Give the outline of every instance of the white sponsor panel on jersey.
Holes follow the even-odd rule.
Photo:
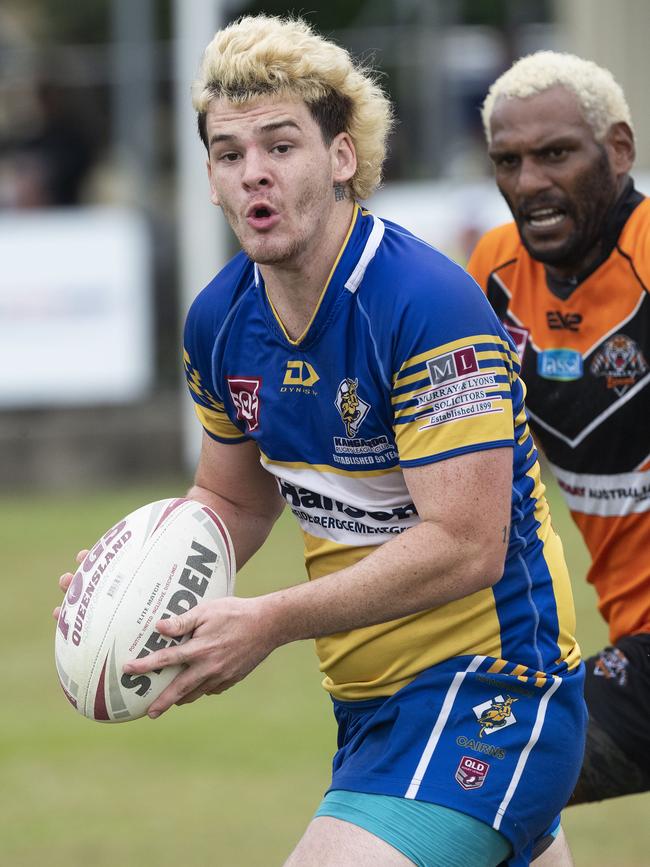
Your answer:
[[[583,474],[570,472],[551,464],[551,468],[568,505],[571,510],[590,515],[605,517],[612,517],[650,511],[650,471],[637,471],[608,475]]]

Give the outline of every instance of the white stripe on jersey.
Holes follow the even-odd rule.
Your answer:
[[[534,725],[528,742],[520,754],[514,773],[504,797],[498,809],[493,825],[495,830],[499,830],[504,815],[520,781],[527,761],[530,754],[537,742],[541,733],[549,700],[562,683],[560,678],[553,676],[554,683],[540,700]]]
[[[570,510],[585,514],[603,517],[623,516],[635,513],[642,513],[650,511],[650,471],[639,471],[607,475],[585,474],[570,472],[550,463],[550,465]]]
[[[464,671],[456,673],[444,699],[443,704],[409,786],[404,797],[413,800],[417,794],[441,735],[450,715],[457,694],[467,674],[476,671],[485,659],[485,656],[475,656]]]

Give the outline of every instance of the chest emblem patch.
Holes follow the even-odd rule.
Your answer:
[[[231,398],[237,411],[237,419],[246,423],[247,432],[253,432],[259,427],[260,419],[260,408],[259,391],[261,384],[261,378],[254,377],[250,378],[227,377],[227,382]]]
[[[351,438],[355,436],[367,414],[371,406],[358,395],[358,379],[352,379],[346,378],[339,384],[335,401],[336,406],[346,429],[347,436]]]
[[[606,342],[592,360],[590,370],[594,376],[605,378],[607,389],[613,389],[620,398],[637,380],[648,371],[648,365],[643,355],[635,341],[623,334],[616,334]]]

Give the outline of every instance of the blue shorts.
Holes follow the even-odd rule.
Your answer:
[[[577,780],[583,755],[587,715],[583,697],[584,667],[542,680],[489,672],[495,658],[464,656],[448,660],[421,673],[413,681],[390,697],[356,702],[333,701],[339,727],[338,750],[334,758],[331,791],[342,790],[388,795],[431,802],[472,816],[503,834],[512,843],[513,855],[507,864],[517,867],[528,864],[534,842],[557,826],[558,816],[570,796]]]

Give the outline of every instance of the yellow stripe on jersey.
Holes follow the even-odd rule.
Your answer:
[[[405,360],[393,377],[393,386],[396,387],[408,384],[424,374],[421,370],[412,375],[406,372],[411,368],[424,363],[454,350],[475,346],[482,343],[497,344],[503,351],[496,354],[510,358],[510,347],[506,342],[494,335],[473,335],[464,338],[439,345],[432,349],[409,358]]]
[[[341,475],[347,477],[365,477],[382,476],[393,473],[401,473],[401,468],[397,466],[374,470],[358,470],[344,469],[328,464],[312,464],[305,462],[296,462],[282,461],[271,459],[264,452],[260,452],[262,463],[267,466],[272,466],[283,467],[291,469],[298,469],[311,470],[322,473],[332,473]]]
[[[448,421],[431,427],[426,416],[408,423],[396,425],[394,429],[399,454],[402,460],[416,460],[442,454],[463,447],[512,439],[512,419],[511,402],[500,400],[500,406],[484,413]]]
[[[226,413],[223,411],[212,410],[195,403],[194,406],[196,414],[203,427],[209,432],[220,438],[225,440],[232,439],[241,439],[243,435],[241,431],[232,423]]]

